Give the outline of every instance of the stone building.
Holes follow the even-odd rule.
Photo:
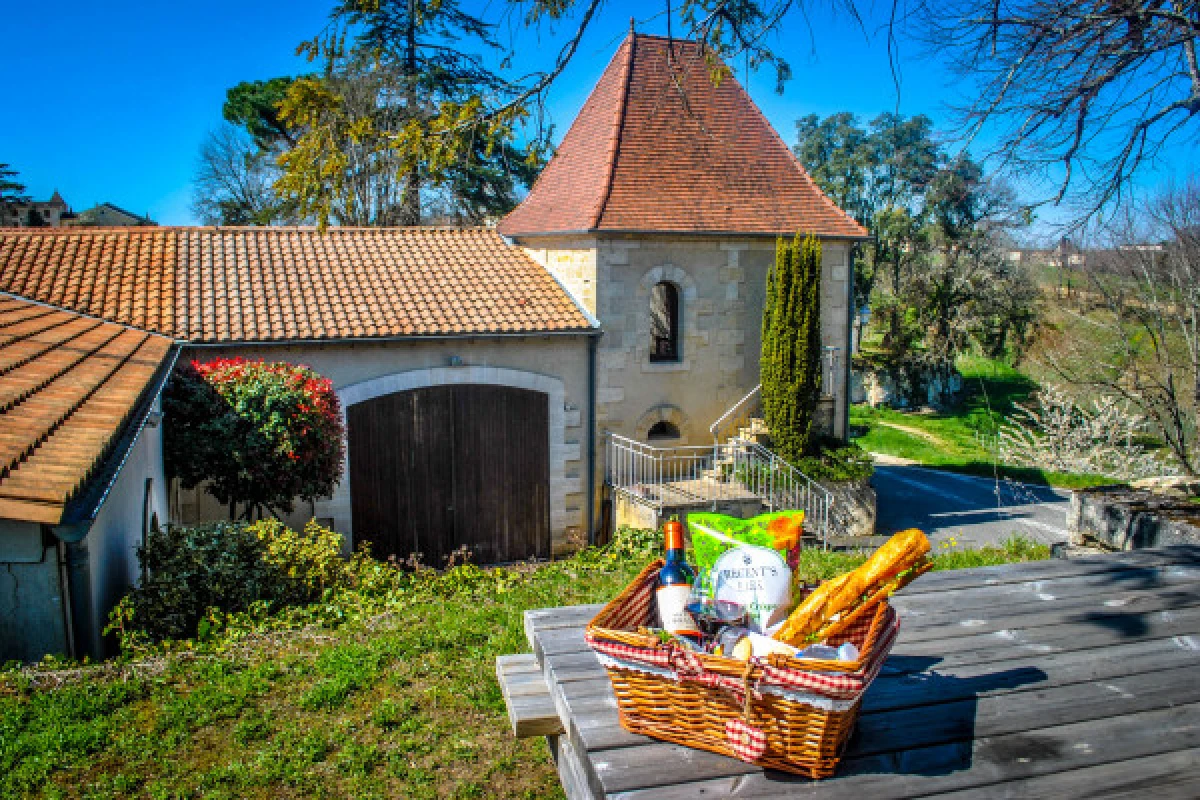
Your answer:
[[[602,325],[596,372],[596,415],[600,428],[641,440],[699,444],[711,443],[710,425],[758,384],[761,323],[767,272],[774,261],[777,237],[815,233],[823,242],[822,336],[829,362],[820,419],[828,434],[845,436],[851,302],[850,248],[867,232],[821,192],[732,75],[714,85],[706,61],[694,43],[630,33],[613,58],[559,148],[524,202],[501,222],[497,229],[551,271]]]

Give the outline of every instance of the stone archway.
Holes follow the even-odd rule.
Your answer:
[[[680,432],[680,440],[684,439],[684,433],[689,420],[679,407],[671,404],[661,404],[653,407],[640,416],[635,427],[637,437],[643,441],[648,441],[650,430],[661,423],[666,423]]]

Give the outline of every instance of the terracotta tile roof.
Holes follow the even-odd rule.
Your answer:
[[[802,231],[833,237],[865,237],[865,230],[835,205],[816,187],[790,150],[732,75],[714,86],[702,52],[694,42],[631,34],[618,50],[556,152],[523,203],[500,222],[499,231],[510,236],[590,231],[643,231],[715,233],[786,234]],[[673,46],[673,66],[668,61],[668,46]]]
[[[547,271],[491,229],[332,228],[323,233],[311,228],[159,228],[93,229],[0,229],[0,290],[192,342],[237,342],[588,330],[593,324]]]
[[[0,294],[0,517],[52,524],[62,521],[64,509],[102,466],[175,343],[169,338],[33,303],[22,299]]]

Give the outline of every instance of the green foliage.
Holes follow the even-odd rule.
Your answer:
[[[259,615],[289,604],[309,603],[323,596],[326,590],[351,584],[353,563],[341,558],[342,536],[310,522],[303,533],[294,532],[272,519],[252,525],[221,523],[151,532],[138,555],[146,575],[141,585],[125,596],[112,614],[111,630],[119,634],[127,647],[149,640],[207,638],[224,624],[224,614],[258,609]]]
[[[305,366],[240,359],[219,359],[209,362],[192,362],[177,371],[163,398],[165,412],[164,459],[167,472],[188,488],[200,485],[230,509],[231,520],[238,504],[246,504],[244,517],[270,508],[291,511],[295,497],[311,500],[331,493],[341,475],[344,433],[338,398],[329,381]]]
[[[997,547],[991,546],[975,549],[961,549],[955,540],[947,540],[935,544],[931,557],[934,571],[993,566],[1008,563],[1047,560],[1050,556],[1049,547],[1014,533]],[[815,548],[801,550],[799,562],[793,574],[800,583],[815,584],[856,568],[868,558],[869,551],[825,551]]]
[[[819,186],[866,227],[872,237],[863,244],[855,263],[855,308],[870,305],[876,345],[892,360],[908,359],[918,348],[940,361],[950,361],[972,345],[992,357],[1022,350],[1036,320],[1038,310],[1036,285],[1025,269],[1004,259],[1009,234],[1031,223],[1028,211],[1019,207],[1012,190],[985,175],[979,164],[964,156],[954,157],[935,140],[930,119],[883,114],[865,127],[852,115],[844,112],[822,119],[812,114],[797,121],[797,155]]]
[[[295,132],[289,128],[280,115],[280,106],[294,79],[285,75],[267,80],[244,81],[227,90],[222,112],[226,120],[245,129],[261,150],[272,151],[295,143]]]
[[[826,440],[814,455],[800,458],[792,464],[802,473],[813,480],[824,482],[851,481],[866,480],[873,474],[874,468],[870,454],[853,442],[844,444],[836,440]]]
[[[491,55],[500,47],[493,37],[494,26],[464,10],[458,0],[418,0],[408,3],[385,3],[344,0],[335,4],[329,25],[298,49],[311,60],[324,60],[323,75],[302,77],[291,84],[277,106],[283,127],[300,132],[279,160],[284,172],[276,187],[306,215],[324,224],[420,224],[423,214],[454,217],[478,223],[505,213],[515,205],[520,184],[530,185],[541,164],[542,143],[534,140],[526,150],[518,147],[514,125],[529,113],[520,103],[504,114],[483,115],[484,97],[511,96],[515,90],[502,71],[492,69],[478,51]]]
[[[25,193],[26,185],[17,180],[18,171],[12,168],[8,163],[0,162],[0,205],[28,202],[29,198]]]
[[[761,394],[765,420],[772,433],[773,447],[784,460],[793,463],[812,452],[817,442],[812,434],[812,425],[819,396],[822,364],[820,319],[821,245],[817,237],[797,234],[791,245],[781,238],[777,243],[776,262],[768,277],[762,327]]]
[[[1015,403],[1027,401],[1039,386],[1031,378],[1004,362],[980,357],[964,356],[956,361],[968,393],[964,402],[955,408],[934,413],[909,413],[884,408],[874,409],[864,405],[851,406],[850,414],[851,428],[860,431],[855,442],[867,451],[910,459],[924,465],[966,473],[1071,488],[1097,485],[1110,481],[1096,476],[1072,475],[1037,469],[997,465],[993,442],[999,426],[1012,411]]]

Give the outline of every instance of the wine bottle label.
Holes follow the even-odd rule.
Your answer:
[[[691,614],[687,612],[686,607],[691,590],[690,586],[686,584],[673,584],[658,587],[656,597],[660,618],[661,627],[673,634],[699,633],[699,629]]]

